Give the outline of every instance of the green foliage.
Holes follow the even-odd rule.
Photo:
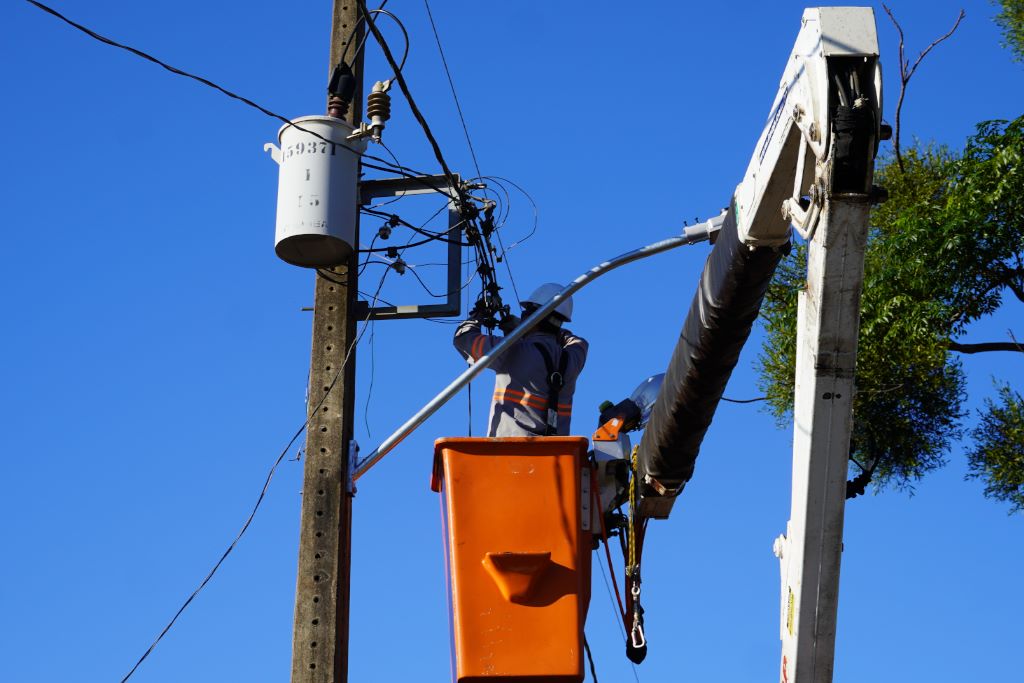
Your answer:
[[[984,411],[980,411],[980,421],[972,431],[974,445],[968,454],[970,477],[981,479],[986,482],[985,492],[986,496],[1010,503],[1012,512],[1024,512],[1024,398],[1008,385],[997,385],[998,402],[986,398]]]
[[[920,147],[903,153],[902,170],[894,158],[880,159],[876,177],[889,190],[890,200],[873,210],[865,262],[851,455],[862,467],[874,470],[876,485],[908,486],[929,471],[944,464],[954,442],[963,435],[965,384],[963,369],[948,347],[971,324],[998,309],[1007,291],[1024,300],[1024,116],[1012,122],[998,121],[981,124],[961,155],[942,148]],[[767,406],[780,421],[789,420],[793,399],[797,294],[804,285],[806,250],[795,248],[776,274],[762,311],[767,334],[760,359],[760,385],[768,398]],[[996,471],[979,466],[980,477]]]
[[[1001,10],[994,19],[1002,30],[1004,38],[1004,45],[1013,52],[1015,61],[1024,61],[1024,0],[1000,0]]]

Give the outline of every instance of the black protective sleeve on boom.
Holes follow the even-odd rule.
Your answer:
[[[734,202],[730,207],[715,245],[706,262],[699,284],[668,367],[660,392],[639,447],[638,468],[642,497],[641,514],[652,517],[667,517],[675,496],[692,476],[700,446],[751,329],[774,271],[789,246],[751,248],[739,241]]]

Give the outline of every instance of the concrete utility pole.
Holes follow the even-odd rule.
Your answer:
[[[329,388],[356,337],[355,307],[358,293],[357,278],[358,251],[354,249],[346,265],[335,268],[331,279],[316,277],[311,362],[308,392],[308,411],[313,411],[307,427],[300,539],[293,638],[292,683],[343,683],[347,681],[348,663],[352,491],[348,487],[349,460],[356,456],[348,450],[353,436],[355,377],[354,348],[335,387]],[[356,28],[360,13],[355,0],[335,0],[333,10],[329,75],[345,51],[347,41],[352,43],[346,55],[357,83],[346,120],[356,125],[361,117],[363,52],[356,53],[365,27]],[[357,217],[354,245],[359,244]],[[329,389],[328,397],[316,408]]]

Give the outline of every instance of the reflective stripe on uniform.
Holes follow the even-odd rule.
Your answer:
[[[481,335],[473,341],[470,352],[473,359],[478,361],[483,354],[483,348],[487,338],[485,335]]]
[[[493,396],[494,403],[513,403],[536,409],[547,410],[548,401],[546,396],[511,389],[497,390]],[[572,403],[558,403],[558,414],[561,416],[571,416]]]

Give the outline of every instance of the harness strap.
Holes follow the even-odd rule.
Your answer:
[[[567,353],[560,349],[559,360],[557,369],[549,351],[543,344],[535,343],[534,345],[543,358],[548,375],[548,394],[545,436],[557,435],[559,395],[565,384],[565,376],[569,358]]]

